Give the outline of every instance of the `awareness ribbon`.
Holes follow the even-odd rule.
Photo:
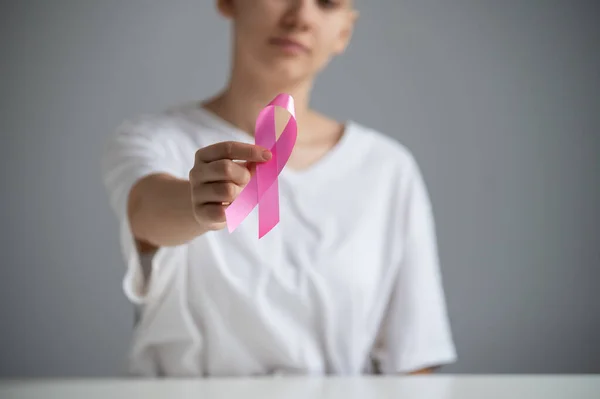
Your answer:
[[[255,174],[239,195],[225,210],[227,225],[231,234],[251,212],[258,204],[259,234],[259,240],[279,223],[279,200],[278,177],[289,159],[296,142],[297,134],[297,124],[293,98],[287,94],[279,94],[260,112],[257,118],[255,128],[255,144],[271,150],[272,158],[266,162],[257,164]],[[286,109],[291,116],[279,138],[276,137],[275,110],[276,106]]]

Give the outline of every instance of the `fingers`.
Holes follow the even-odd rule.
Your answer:
[[[214,144],[203,148],[197,151],[196,156],[196,161],[206,163],[224,159],[249,161],[254,162],[264,162],[269,160],[272,156],[268,150],[256,145],[246,143],[231,141],[227,141]]]
[[[241,187],[231,182],[214,182],[210,183],[205,183],[193,189],[194,190],[193,194],[197,204],[215,203],[217,204],[230,203],[234,201],[234,200],[242,189]]]
[[[196,152],[195,164],[189,174],[189,178],[191,186],[194,215],[198,221],[212,229],[223,229],[226,223],[225,210],[228,205],[233,202],[250,180],[257,163],[266,162],[272,158],[271,152],[259,146],[240,142],[231,141],[218,143],[201,149]],[[246,162],[233,162],[238,160]]]
[[[197,216],[202,220],[207,221],[210,228],[216,230],[225,227],[226,221],[225,210],[226,206],[221,204],[213,203],[206,203],[204,204],[199,204],[195,206],[195,212]]]
[[[250,177],[254,176],[256,172],[256,169],[257,163],[253,162],[244,162],[243,165],[249,172],[250,173]]]
[[[202,172],[198,177],[199,181],[206,182],[230,181],[238,185],[243,186],[247,184],[251,178],[251,174],[247,167],[243,164],[240,164],[230,160],[223,159],[216,161],[203,165]]]

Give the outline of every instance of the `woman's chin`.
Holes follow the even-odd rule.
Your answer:
[[[303,66],[289,62],[271,62],[265,70],[263,74],[266,79],[282,84],[295,84],[310,79],[313,74],[304,66]]]

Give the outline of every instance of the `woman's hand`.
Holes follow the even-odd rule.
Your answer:
[[[203,148],[196,152],[195,163],[189,174],[194,218],[207,230],[220,230],[226,226],[225,209],[235,199],[250,180],[256,163],[270,160],[272,156],[270,151],[259,146],[239,142],[230,141],[217,143]],[[237,163],[233,160],[246,161]]]

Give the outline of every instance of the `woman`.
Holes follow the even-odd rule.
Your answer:
[[[113,207],[121,223],[122,246],[128,269],[124,282],[126,295],[143,309],[136,331],[130,358],[130,373],[142,376],[236,376],[278,374],[304,374],[419,373],[456,360],[440,276],[430,202],[418,166],[408,150],[388,137],[350,121],[342,124],[309,108],[309,97],[315,77],[333,57],[342,53],[348,44],[357,15],[351,0],[218,0],[219,13],[232,21],[234,35],[233,62],[229,83],[221,93],[202,103],[186,104],[124,123],[111,139],[104,160],[104,178]],[[231,235],[226,228],[225,211],[251,177],[252,165],[270,160],[270,152],[252,144],[256,115],[279,93],[289,93],[294,97],[299,131],[295,150],[279,178],[281,222],[267,235],[258,241],[256,209]]]

